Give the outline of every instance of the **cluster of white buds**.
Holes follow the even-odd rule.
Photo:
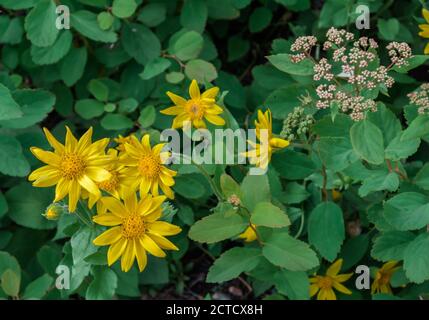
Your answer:
[[[327,40],[323,44],[324,51],[332,51],[332,55],[326,55],[332,58],[332,63],[326,58],[321,58],[314,66],[314,73],[313,80],[321,82],[316,91],[318,98],[316,105],[320,110],[331,106],[332,101],[339,101],[340,111],[350,114],[351,118],[357,121],[363,119],[367,111],[376,111],[376,102],[361,96],[362,90],[384,89],[391,88],[394,84],[394,78],[387,74],[393,66],[407,65],[407,60],[412,56],[410,47],[405,43],[392,42],[387,47],[388,53],[392,63],[388,66],[380,65],[377,52],[378,44],[373,38],[361,37],[356,40],[353,34],[344,30],[339,30],[332,27],[326,33]],[[291,59],[294,63],[309,57],[311,49],[317,42],[316,37],[300,37],[291,47],[292,51],[300,53]],[[333,66],[340,68],[342,72],[338,74],[333,73]],[[346,81],[348,85],[342,85],[341,80]]]
[[[429,114],[429,83],[424,83],[416,90],[408,95],[408,96],[410,103],[416,105],[418,108],[418,113],[421,114]]]
[[[411,49],[408,44],[403,42],[401,43],[396,42],[392,42],[385,48],[388,50],[388,54],[391,60],[392,65],[400,66],[404,66],[408,65],[407,59],[408,59],[412,56],[412,52]]]
[[[301,36],[303,37],[298,37],[293,44],[292,43],[291,50],[292,52],[296,52],[296,54],[292,55],[291,56],[291,61],[295,63],[297,63],[305,59],[310,53],[313,47],[316,46],[317,42],[317,38],[313,36]]]

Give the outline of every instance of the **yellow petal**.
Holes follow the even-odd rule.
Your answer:
[[[96,238],[93,241],[94,245],[101,246],[109,245],[116,242],[121,239],[122,235],[122,229],[119,225],[118,227],[111,228],[104,232]]]
[[[44,127],[43,130],[47,139],[49,143],[55,150],[55,151],[62,152],[64,151],[64,145],[59,142],[51,133],[48,129]]]
[[[184,110],[185,109],[181,106],[174,106],[167,108],[160,111],[160,113],[167,115],[177,115],[183,112]]]
[[[53,171],[46,172],[43,176],[40,176],[37,180],[33,182],[33,186],[38,187],[49,187],[54,185],[57,184],[61,177],[58,171],[57,170],[53,170]]]
[[[425,9],[426,8],[422,8],[422,14],[424,18],[426,21],[427,22],[429,23],[429,10]]]
[[[137,211],[137,198],[136,193],[132,192],[134,193],[130,193],[124,200],[125,207],[127,208],[129,212],[133,212],[133,213]]]
[[[319,291],[319,287],[315,284],[311,284],[310,287],[310,297],[312,297]]]
[[[190,85],[189,88],[189,94],[192,99],[200,99],[200,90],[197,82],[194,78],[194,80],[192,80]]]
[[[181,232],[181,228],[177,226],[164,221],[157,221],[150,224],[149,229],[150,231],[163,236],[175,235]]]
[[[327,270],[326,275],[333,277],[335,277],[337,275],[341,268],[343,261],[343,259],[337,259]]]
[[[127,210],[123,204],[117,199],[113,197],[105,197],[100,200],[102,201],[104,206],[111,212],[119,217],[126,217],[127,215]]]
[[[51,166],[44,166],[35,170],[29,175],[28,179],[29,181],[33,181],[43,177],[43,176],[47,175],[51,175],[55,173],[58,173],[58,170]]]
[[[93,217],[93,221],[97,223],[98,224],[105,226],[116,226],[122,224],[123,220],[119,217],[113,214],[98,214]]]
[[[52,152],[48,151],[45,151],[37,147],[31,147],[30,150],[36,157],[37,158],[41,161],[55,167],[58,167],[60,162],[60,157],[56,154]]]
[[[141,272],[145,269],[145,268],[147,264],[147,257],[146,252],[142,245],[140,243],[138,239],[135,239],[135,249],[137,261],[140,273]]]
[[[77,151],[80,152],[81,152],[87,149],[91,144],[92,140],[93,129],[91,126],[79,140],[77,146]]]
[[[289,145],[289,141],[283,139],[277,138],[271,138],[270,141],[270,145],[275,148],[284,148],[288,146]]]
[[[97,182],[100,182],[108,180],[112,177],[111,173],[107,170],[102,168],[93,166],[90,166],[85,169],[85,174],[91,179]]]
[[[122,238],[116,242],[111,245],[108,250],[107,256],[108,260],[108,265],[110,266],[117,261],[122,254],[126,247],[127,242],[126,239]]]
[[[200,96],[204,99],[205,98],[213,99],[216,98],[216,97],[219,92],[219,88],[217,87],[213,87],[203,92],[204,93]]]
[[[63,178],[58,181],[55,191],[55,197],[54,202],[57,202],[61,200],[69,193],[70,189],[70,182],[64,178]]]
[[[145,234],[140,238],[140,242],[144,249],[154,256],[159,257],[161,258],[166,256],[165,252],[147,235]]]
[[[127,272],[131,269],[133,263],[135,258],[135,246],[134,241],[127,241],[127,245],[121,259],[121,267],[122,271]]]
[[[426,44],[428,45],[426,45],[424,50],[424,54],[429,54],[429,43]]]
[[[188,102],[185,99],[169,91],[168,90],[166,94],[168,95],[168,96],[173,102],[176,106],[183,106]]]
[[[97,185],[86,175],[82,175],[78,180],[80,185],[89,192],[95,195],[95,196],[99,196],[100,195],[100,191]]]
[[[219,116],[210,114],[206,114],[204,115],[205,119],[211,123],[216,125],[223,126],[225,124],[225,120]]]
[[[333,287],[340,292],[348,295],[352,294],[352,292],[343,285],[337,281],[334,281],[333,283]]]
[[[150,237],[154,240],[161,249],[169,250],[173,250],[177,251],[180,249],[177,247],[170,241],[164,237],[154,234],[150,233]]]
[[[350,274],[340,274],[335,276],[334,279],[339,282],[344,282],[351,278],[353,275],[353,273],[348,273]]]
[[[69,197],[69,210],[70,212],[74,212],[76,209],[77,203],[80,197],[81,187],[79,183],[77,181],[73,180],[70,182]]]
[[[77,139],[76,139],[68,126],[66,126],[66,134],[65,147],[66,151],[70,152],[71,151],[75,151],[77,146]]]

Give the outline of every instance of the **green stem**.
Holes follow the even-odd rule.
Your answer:
[[[303,213],[302,211],[301,218],[300,226],[297,233],[294,237],[294,238],[298,239],[301,234],[303,230],[305,219],[304,211]]]
[[[83,200],[79,200],[79,205],[75,213],[80,220],[86,225],[91,228],[94,226],[88,215],[88,212],[85,205],[82,201]],[[80,210],[81,208],[85,213],[85,215],[84,216]]]
[[[209,183],[211,187],[211,188],[218,199],[219,201],[223,201],[224,199],[223,195],[221,193],[213,180],[209,174],[204,168],[202,165],[196,163],[192,160],[191,160],[193,165],[197,167],[204,176],[205,176]]]

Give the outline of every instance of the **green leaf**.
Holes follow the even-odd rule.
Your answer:
[[[291,60],[291,55],[282,53],[275,55],[267,56],[267,59],[278,69],[282,71],[292,75],[303,76],[308,76],[313,75],[314,71],[313,70],[313,63],[309,59],[305,59],[297,63],[293,63]]]
[[[289,219],[286,213],[285,213],[279,208],[268,202],[258,202],[254,208],[251,214],[251,222],[256,225],[260,226],[264,226],[274,228],[288,227],[291,224]]]
[[[404,265],[405,273],[408,279],[416,283],[421,283],[429,279],[429,255],[427,254],[429,251],[429,232],[421,234],[409,244],[405,250],[404,255]]]
[[[87,51],[86,47],[76,48],[72,47],[68,54],[66,56],[60,63],[60,76],[64,83],[69,87],[73,86],[83,75],[86,66],[87,60]]]
[[[422,228],[429,224],[429,201],[428,197],[422,194],[414,192],[405,192],[397,195],[387,201],[384,206],[384,216],[388,222],[398,230],[405,231],[410,230],[414,230]]]
[[[373,247],[371,251],[371,256],[376,259],[382,261],[390,261],[392,260],[399,261],[404,259],[404,253],[409,243],[415,239],[415,235],[411,232],[395,231],[389,231],[383,233],[375,239]]]
[[[76,101],[75,107],[76,113],[80,115],[83,119],[91,119],[99,116],[103,114],[104,112],[104,105],[103,103],[93,99],[84,99]]]
[[[6,199],[2,192],[0,190],[0,219],[5,215],[8,210],[8,204]]]
[[[156,117],[156,111],[153,105],[150,105],[141,110],[140,115],[138,119],[138,121],[143,128],[147,128],[151,126],[152,126],[155,121]]]
[[[135,0],[113,0],[112,8],[112,12],[116,17],[121,18],[127,18],[133,15],[137,7]]]
[[[89,285],[86,294],[85,298],[88,300],[103,300],[112,299],[118,284],[118,279],[114,271],[108,268],[103,267],[99,266],[93,266],[92,269],[92,273],[94,277],[93,281]]]
[[[263,201],[268,202],[271,200],[271,196],[269,183],[266,175],[247,175],[243,180],[241,186],[242,203],[249,211],[253,211],[258,203]]]
[[[420,145],[420,140],[419,138],[401,141],[402,133],[399,133],[389,144],[386,148],[385,153],[385,158],[394,161],[398,161],[402,159],[405,159],[417,152]]]
[[[161,45],[159,40],[157,36],[149,29],[143,25],[133,23],[135,24],[126,24],[123,29],[121,41],[124,48],[126,52],[136,60],[139,64],[145,65],[156,58],[160,56],[161,52]]]
[[[291,300],[308,300],[309,298],[310,286],[308,277],[306,273],[301,271],[291,271],[283,269],[277,272],[274,277],[277,290],[282,294],[285,294]]]
[[[190,199],[197,199],[202,197],[206,194],[206,189],[202,183],[195,175],[187,174],[188,175],[182,175],[178,176],[175,180],[174,191],[183,196]]]
[[[102,30],[99,25],[97,19],[97,15],[89,11],[84,10],[80,10],[71,14],[71,26],[77,31],[84,36],[92,40],[107,43],[112,43],[117,41],[117,34],[112,31]]]
[[[56,6],[53,0],[41,0],[28,14],[25,19],[25,29],[27,32],[27,38],[35,45],[39,47],[47,47],[52,45],[55,41],[59,32],[59,31],[56,27],[56,21],[57,17],[56,12]]]
[[[241,198],[241,193],[240,186],[232,177],[225,173],[223,173],[220,177],[220,185],[223,195],[227,198],[228,198],[233,195],[235,195]]]
[[[286,233],[273,234],[269,239],[266,240],[263,249],[263,255],[273,264],[287,269],[291,271],[305,271],[313,268],[319,265],[319,262],[315,252],[311,250],[308,244],[302,241],[295,239]]]
[[[9,269],[5,270],[1,275],[0,281],[1,287],[5,293],[9,296],[13,297],[17,297],[19,293],[21,277],[14,272],[13,270]]]
[[[0,252],[0,277],[8,270],[10,270],[14,272],[14,273],[18,278],[18,282],[21,282],[21,269],[19,264],[16,258],[7,252],[1,251]],[[2,290],[0,290],[0,297],[2,294]]]
[[[400,140],[402,141],[406,141],[418,138],[421,138],[429,134],[429,115],[425,114],[424,115],[420,115],[415,118],[409,125],[408,127],[403,133]]]
[[[14,176],[22,177],[27,176],[30,171],[30,166],[23,153],[21,145],[16,138],[4,135],[0,135],[0,172],[7,175]]]
[[[286,185],[285,189],[284,194],[281,199],[284,203],[289,204],[293,204],[300,203],[309,197],[310,195],[306,190],[304,186],[295,182],[291,182]]]
[[[219,283],[227,281],[236,278],[243,272],[248,272],[254,269],[258,264],[261,260],[262,256],[261,254],[261,250],[257,248],[248,248],[236,247],[224,252],[214,263],[210,268],[207,277],[206,281],[209,283]]]
[[[269,9],[265,7],[259,7],[253,11],[249,18],[249,28],[250,32],[254,33],[259,32],[266,28],[270,23],[272,19],[272,11]]]
[[[312,160],[306,155],[302,153],[290,150],[287,150],[273,154],[272,160],[272,164],[281,177],[285,178],[289,180],[298,180],[303,179],[307,177],[315,171],[316,167]]]
[[[387,20],[383,19],[378,19],[377,22],[378,29],[383,39],[388,40],[395,40],[396,37],[399,31],[400,26],[399,21],[395,18],[391,18]]]
[[[4,7],[5,8],[15,10],[27,9],[32,7],[39,1],[37,0],[22,0],[18,1],[14,0],[0,0],[0,5]]]
[[[343,270],[347,270],[356,265],[366,254],[367,250],[369,246],[369,237],[365,234],[361,234],[355,237],[350,238],[346,241],[342,247],[341,253],[340,253],[339,257],[343,259],[343,267],[342,265]]]
[[[188,31],[179,36],[176,41],[175,40],[169,49],[170,54],[174,55],[182,61],[185,61],[197,58],[203,47],[204,41],[203,37],[199,33],[195,31]]]
[[[379,128],[369,121],[370,120],[365,119],[354,124],[350,131],[351,142],[353,147],[355,151],[358,155],[369,163],[378,165],[384,163],[384,142],[382,133]]]
[[[42,215],[45,211],[47,207],[52,201],[52,191],[44,188],[33,188],[30,183],[23,182],[9,189],[5,194],[9,207],[9,217],[16,223],[23,226],[34,229],[53,229],[56,225],[55,221],[50,221],[44,218]],[[25,194],[25,197],[21,196]]]
[[[345,232],[343,214],[341,208],[333,202],[323,202],[316,206],[311,213],[308,222],[308,229],[309,243],[315,246],[322,256],[331,262],[335,260],[345,238]]]
[[[394,172],[390,172],[379,170],[372,174],[368,178],[364,179],[362,185],[359,189],[359,196],[364,197],[373,192],[387,190],[393,192],[397,190],[399,186],[400,181],[398,175]]]
[[[102,101],[106,102],[108,100],[109,96],[109,89],[107,85],[102,81],[98,79],[93,79],[89,82],[88,86],[88,90],[98,101]]]
[[[338,172],[346,169],[349,165],[358,160],[358,157],[354,151],[349,138],[347,137],[321,137],[317,145],[318,153],[326,168],[333,170],[334,172]]]
[[[169,281],[169,267],[166,259],[157,258],[153,256],[148,256],[148,261],[147,266],[143,273],[139,273],[139,282],[142,284],[167,284]]]
[[[248,226],[248,222],[246,222],[244,218],[237,214],[233,214],[227,216],[222,213],[217,213],[205,217],[194,224],[191,228],[189,232],[189,236],[192,240],[204,243],[212,243],[217,242],[236,236],[244,231]]]
[[[377,102],[377,111],[368,113],[368,119],[379,128],[382,132],[385,145],[389,144],[398,134],[398,132],[402,131],[402,127],[400,122],[393,112],[386,107],[383,103]]]
[[[20,129],[29,127],[41,121],[46,117],[48,113],[52,111],[56,100],[55,96],[51,93],[47,91],[39,89],[34,90],[28,89],[23,89],[14,91],[13,97],[17,103],[21,106],[21,110],[23,113],[22,117],[5,121],[0,121],[0,126],[7,128]]]
[[[98,248],[93,244],[93,240],[96,238],[97,234],[95,230],[90,228],[86,226],[81,226],[79,230],[74,233],[70,241],[72,249],[73,264],[77,265],[85,260],[85,258],[91,255],[96,252],[97,252]]]
[[[134,125],[133,121],[124,115],[120,114],[106,114],[102,119],[100,123],[102,127],[106,129],[107,130],[120,130],[132,128]]]
[[[144,6],[140,13],[138,17],[138,20],[142,22],[144,24],[149,27],[153,27],[157,26],[166,20],[167,9],[164,3],[148,3],[148,4]],[[185,4],[186,6],[186,1]]]
[[[426,163],[419,171],[416,175],[414,179],[414,183],[420,187],[425,190],[429,190],[429,163]]]
[[[114,17],[111,13],[107,12],[102,12],[97,15],[97,20],[99,27],[103,30],[107,30],[111,28],[114,22]]]
[[[161,57],[157,57],[146,65],[143,72],[139,75],[143,80],[147,80],[152,78],[162,73],[171,66],[171,61],[167,59]]]
[[[54,280],[50,275],[46,274],[44,274],[27,285],[24,292],[23,297],[25,299],[42,299],[47,293],[51,287],[54,281]]]
[[[208,13],[207,5],[204,0],[189,0],[185,1],[181,11],[180,20],[181,25],[187,29],[196,31],[200,33],[204,31],[207,19]]]
[[[24,30],[22,23],[22,18],[16,17],[11,19],[7,16],[2,15],[4,16],[0,16],[0,43],[13,45],[21,43],[23,38]]]
[[[23,114],[19,105],[14,99],[11,94],[8,88],[4,86],[4,85],[0,83],[0,120],[6,120],[15,119],[21,117]]]
[[[228,39],[228,62],[230,62],[238,60],[242,58],[246,55],[250,48],[250,42],[247,40],[237,35],[233,36]]]
[[[56,63],[64,57],[69,51],[71,47],[72,41],[72,33],[66,30],[59,36],[53,45],[46,47],[39,47],[32,44],[31,51],[31,55],[32,59],[36,64],[41,65],[47,65]]]
[[[185,76],[183,73],[179,72],[171,72],[167,74],[166,73],[165,79],[166,77],[166,81],[172,84],[176,84],[182,82]]]
[[[214,80],[219,76],[216,69],[212,63],[199,59],[195,59],[197,60],[192,60],[187,63],[185,67],[185,73],[187,77],[191,80],[195,79],[200,83],[210,82]]]
[[[138,101],[133,98],[129,98],[121,100],[120,100],[118,104],[119,106],[119,112],[124,113],[130,113],[134,111],[135,111],[138,106]]]

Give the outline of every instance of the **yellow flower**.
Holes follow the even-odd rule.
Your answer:
[[[92,143],[92,127],[81,137],[79,141],[75,138],[69,128],[66,127],[67,133],[64,145],[57,141],[51,133],[44,127],[45,134],[50,145],[54,148],[54,152],[43,150],[37,147],[31,147],[31,151],[38,159],[47,164],[31,173],[28,179],[33,182],[33,186],[38,187],[48,187],[56,185],[55,196],[54,202],[57,202],[64,198],[68,195],[69,201],[69,211],[74,212],[82,191],[85,190],[96,196],[100,196],[100,191],[96,183],[110,178],[110,174],[105,168],[110,161],[110,157],[105,154],[105,149],[110,139],[102,139]]]
[[[118,137],[113,139],[118,144],[116,148],[117,150],[121,151],[125,151],[124,143],[130,142],[131,138],[131,135],[124,137],[122,135],[118,135]]]
[[[264,113],[260,110],[258,110],[258,120],[255,120],[256,132],[256,136],[260,143],[255,143],[249,140],[247,141],[254,149],[250,151],[243,153],[243,156],[249,157],[250,163],[255,165],[258,167],[265,169],[268,165],[271,159],[272,153],[289,145],[289,141],[279,138],[273,137],[272,130],[272,117],[271,112],[269,109]],[[262,140],[261,137],[261,129],[266,131],[266,136],[264,132],[262,134]],[[267,141],[261,141],[266,139],[266,137]]]
[[[99,213],[92,218],[97,224],[112,227],[93,240],[93,243],[98,246],[109,246],[107,255],[109,267],[121,257],[121,269],[125,272],[129,271],[136,258],[140,272],[144,270],[146,266],[147,260],[146,252],[161,258],[167,256],[163,250],[179,250],[174,244],[164,237],[178,234],[182,228],[163,221],[156,221],[161,217],[162,211],[161,206],[166,196],[159,196],[145,195],[138,201],[135,193],[131,193],[123,202],[113,197],[106,197],[101,199],[104,205],[107,209],[105,213]]]
[[[392,291],[390,285],[390,280],[394,272],[398,270],[400,268],[396,266],[399,263],[396,261],[390,261],[386,263],[376,272],[375,278],[371,286],[371,292],[372,294],[377,293],[392,294]]]
[[[118,155],[118,151],[112,148],[106,153],[111,157],[111,161],[106,168],[109,172],[111,174],[110,178],[103,181],[97,182],[97,186],[102,190],[108,193],[118,199],[123,198],[128,194],[132,192],[130,189],[129,179],[125,172],[126,168],[120,165]],[[92,208],[95,203],[101,198],[101,193],[99,196],[89,193],[88,194],[89,199],[88,203],[88,207]]]
[[[63,209],[61,205],[57,203],[53,203],[48,206],[43,215],[47,220],[58,220],[58,219],[63,211]]]
[[[147,133],[140,141],[133,135],[129,143],[125,143],[125,152],[120,157],[120,163],[126,167],[122,172],[127,178],[126,184],[131,186],[132,190],[139,189],[141,197],[150,191],[154,195],[159,195],[158,186],[162,191],[170,199],[174,199],[174,194],[171,188],[175,183],[173,177],[177,175],[176,171],[171,170],[164,166],[165,160],[170,156],[170,152],[162,152],[165,143],[156,145],[152,148],[150,144],[150,137]]]
[[[343,285],[341,284],[346,281],[351,277],[352,277],[353,273],[345,274],[338,274],[341,268],[343,261],[342,259],[338,259],[328,268],[325,276],[321,276],[317,275],[314,277],[310,278],[310,298],[318,293],[317,300],[336,300],[336,295],[334,289],[345,294],[351,295],[349,294],[353,293]]]
[[[184,127],[187,124],[191,124],[196,128],[207,128],[204,119],[215,125],[223,126],[225,124],[225,120],[219,116],[223,111],[221,107],[217,105],[215,99],[219,91],[219,87],[212,87],[201,94],[196,80],[192,80],[189,89],[190,100],[187,100],[169,91],[166,93],[175,105],[160,111],[162,114],[175,116],[172,125],[172,129]]]
[[[420,24],[419,27],[421,30],[418,35],[424,38],[429,38],[429,10],[428,10],[424,8],[422,10],[422,15],[426,21],[428,23],[426,24]],[[425,46],[424,53],[425,54],[429,54],[429,43]]]
[[[252,227],[250,226],[242,233],[239,236],[239,238],[244,239],[245,242],[251,242],[257,239],[257,236],[255,230],[253,229],[257,227],[253,224],[252,223]]]

